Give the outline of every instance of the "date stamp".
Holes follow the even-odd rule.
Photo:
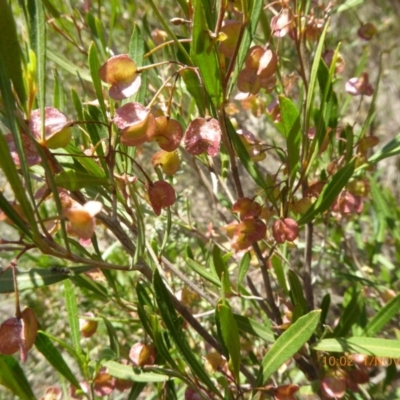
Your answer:
[[[333,367],[349,367],[357,365],[359,366],[362,365],[366,367],[388,367],[392,365],[399,366],[400,364],[400,358],[385,357],[373,356],[366,356],[361,359],[357,358],[357,362],[351,355],[333,356],[331,355],[329,356],[322,356],[321,360],[324,366]]]

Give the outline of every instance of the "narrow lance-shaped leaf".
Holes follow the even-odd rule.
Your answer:
[[[241,259],[239,263],[239,269],[237,282],[238,288],[239,288],[243,281],[245,277],[250,266],[250,263],[251,257],[249,252],[246,252]]]
[[[219,316],[220,327],[223,340],[228,351],[229,355],[229,367],[233,374],[235,378],[237,384],[239,384],[240,360],[240,338],[238,328],[232,312],[228,304],[221,303],[217,305],[216,310]]]
[[[35,398],[30,385],[25,376],[24,372],[15,358],[11,356],[0,355],[0,384],[6,387],[12,391],[19,399],[26,400],[34,400]]]
[[[58,186],[66,189],[70,191],[75,191],[87,187],[110,186],[110,181],[105,178],[101,178],[85,173],[72,170],[64,170],[55,176],[55,182]]]
[[[317,200],[308,210],[298,222],[300,225],[305,224],[311,221],[316,217],[321,214],[329,208],[332,204],[336,198],[352,176],[354,171],[355,166],[355,162],[353,161],[342,168],[336,173],[328,184],[324,188],[319,196]]]
[[[307,94],[306,105],[306,114],[305,129],[308,130],[310,123],[310,119],[312,111],[312,105],[314,98],[316,89],[318,69],[319,69],[319,65],[322,61],[322,53],[325,43],[325,39],[328,28],[328,23],[325,23],[324,29],[319,39],[319,42],[316,51],[314,55],[314,59],[310,75],[309,85]]]
[[[218,277],[215,273],[211,273],[204,267],[199,264],[195,261],[189,258],[185,260],[189,267],[192,269],[203,278],[208,281],[219,287],[221,286],[221,284]]]
[[[131,366],[125,365],[120,364],[114,361],[108,361],[102,364],[107,368],[107,372],[111,375],[118,378],[123,379],[130,380],[136,382],[164,382],[170,378],[166,375],[150,372],[145,372],[135,369]]]
[[[398,134],[390,141],[379,150],[374,153],[367,161],[371,164],[375,164],[380,161],[386,158],[394,156],[400,154],[400,134]]]
[[[388,323],[394,318],[394,316],[398,314],[400,309],[400,294],[399,294],[388,302],[384,307],[380,309],[374,317],[370,320],[365,328],[365,334],[368,336],[374,336]]]
[[[199,67],[202,78],[206,89],[216,106],[220,105],[222,101],[221,69],[219,65],[218,57],[215,46],[212,42],[207,24],[203,7],[203,2],[200,0],[195,0],[193,3],[193,30],[191,52],[191,56],[195,64]]]
[[[30,229],[26,230],[29,236],[35,236],[39,241],[39,236],[38,226],[35,220],[32,207],[27,197],[27,190],[23,186],[14,161],[10,153],[10,149],[5,137],[4,132],[1,132],[0,139],[0,167],[3,171],[11,187],[27,221],[29,222]],[[23,146],[21,137],[18,131],[15,113],[15,102],[10,83],[5,68],[4,61],[0,56],[0,91],[9,125],[18,155],[20,162],[22,173],[26,180],[26,185],[30,181],[30,177],[28,169],[28,164],[25,159],[25,154],[23,150]]]
[[[0,37],[0,56],[4,61],[8,74],[12,82],[21,104],[25,104],[26,96],[22,74],[21,60],[22,62],[21,53],[21,49],[17,34],[16,25],[10,3],[6,0],[0,0],[0,8],[1,12],[0,25],[0,32],[4,32]]]
[[[269,327],[264,324],[260,324],[260,323],[250,318],[237,314],[232,314],[236,322],[238,329],[244,332],[251,334],[251,335],[259,337],[267,342],[273,343],[275,340],[274,335]]]
[[[110,347],[116,355],[117,358],[119,358],[120,354],[119,340],[118,339],[117,333],[113,325],[112,324],[106,317],[102,316],[102,318],[106,326],[106,327],[110,342]]]
[[[72,284],[69,279],[64,282],[64,293],[67,311],[68,313],[68,319],[70,327],[72,341],[75,349],[78,354],[81,354],[82,352],[80,341],[81,337],[79,327],[78,311],[76,299]]]
[[[340,319],[338,324],[334,330],[333,335],[336,337],[345,336],[350,330],[353,325],[358,322],[361,314],[364,303],[363,297],[361,292],[353,292],[351,299],[342,312]]]
[[[190,368],[197,378],[203,382],[209,389],[220,397],[219,391],[216,388],[201,364],[200,364],[189,345],[183,331],[177,314],[174,308],[168,292],[157,269],[154,273],[153,281],[157,304],[164,322],[176,346],[184,358]]]
[[[379,357],[385,357],[390,359],[394,362],[400,363],[397,359],[400,357],[400,341],[395,340],[361,337],[353,337],[349,338],[338,338],[324,339],[312,347],[314,350],[328,352],[348,352],[355,354],[373,355]]]
[[[137,24],[135,23],[133,31],[131,37],[129,45],[129,55],[134,61],[138,67],[142,66],[143,64],[144,48],[144,40],[140,30]]]
[[[264,385],[269,377],[284,363],[289,359],[307,342],[314,332],[318,324],[320,317],[320,310],[315,310],[300,318],[285,331],[275,342],[271,347],[262,361],[258,376],[256,385],[259,387]]]
[[[230,293],[231,291],[231,287],[229,278],[229,274],[227,268],[226,263],[223,259],[222,254],[220,249],[216,244],[213,249],[212,255],[213,265],[214,269],[218,276],[221,282],[222,288],[223,286],[224,293]]]
[[[43,332],[39,331],[36,340],[35,345],[36,347],[53,367],[76,388],[80,388],[80,384],[75,375],[71,370],[59,351],[53,344],[47,335]]]
[[[304,296],[303,289],[300,280],[295,272],[289,269],[288,275],[290,287],[290,294],[293,302],[294,308],[293,313],[292,322],[295,322],[298,318],[302,316],[306,313],[308,309],[306,300]]]
[[[280,95],[279,100],[282,119],[282,123],[286,138],[287,143],[289,175],[291,184],[293,183],[299,165],[300,155],[301,133],[300,114],[296,106],[290,99]]]
[[[67,269],[59,268],[51,269],[35,268],[28,271],[18,271],[17,278],[19,291],[23,291],[53,284],[68,278],[71,271]],[[14,292],[13,272],[11,268],[1,273],[0,278],[0,293],[10,293]],[[83,267],[87,270],[91,269],[93,267]]]
[[[267,189],[266,184],[264,178],[254,162],[251,159],[242,141],[233,126],[229,119],[226,119],[226,126],[229,137],[231,139],[236,152],[241,162],[251,177],[258,186],[264,189]]]
[[[88,60],[90,72],[97,99],[98,99],[103,115],[104,121],[107,121],[107,114],[103,95],[102,86],[99,74],[100,65],[96,47],[94,43],[92,43],[89,49],[89,56]]]

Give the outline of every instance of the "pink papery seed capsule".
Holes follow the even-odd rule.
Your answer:
[[[44,396],[43,396],[38,400],[61,400],[62,398],[62,392],[61,388],[55,386],[51,386],[46,389]]]
[[[234,203],[232,207],[232,211],[236,213],[239,213],[241,221],[242,220],[244,220],[257,217],[261,214],[261,209],[262,209],[261,205],[254,201],[254,200],[247,198],[240,198]]]
[[[30,308],[25,308],[19,317],[9,318],[0,325],[0,354],[10,355],[15,353],[20,350],[21,361],[24,362],[27,360],[27,353],[32,347],[36,339],[38,328],[38,323],[34,311]]]
[[[167,175],[174,175],[178,170],[180,166],[180,159],[177,151],[169,152],[162,150],[153,155],[151,162],[154,167],[160,165],[163,171]]]
[[[105,367],[104,367],[102,368],[101,368],[93,382],[93,388],[96,395],[97,396],[102,397],[107,396],[112,393],[115,388],[115,378],[108,373]]]
[[[36,140],[43,146],[50,149],[64,148],[68,145],[72,137],[71,126],[72,122],[68,120],[65,114],[53,107],[45,107],[44,112],[44,116],[45,120],[44,125],[44,136],[42,139],[42,122],[40,109],[36,109],[30,113],[29,127]]]
[[[121,54],[112,57],[100,67],[99,73],[101,80],[111,85],[109,92],[110,97],[116,100],[123,100],[135,94],[139,90],[141,83],[141,78],[137,71],[137,67],[134,61],[130,58],[128,54]]]
[[[369,78],[368,73],[364,72],[363,72],[359,78],[355,77],[354,77],[350,79],[346,82],[345,87],[346,92],[353,96],[362,95],[371,96],[374,92],[373,88],[369,82]]]
[[[129,358],[132,363],[136,366],[142,367],[146,365],[152,365],[155,363],[155,359],[156,355],[154,346],[139,342],[134,344],[131,348],[129,352]]]
[[[293,242],[298,236],[299,232],[299,228],[297,222],[290,218],[284,218],[274,222],[273,226],[272,231],[273,236],[277,243],[283,243],[287,241]]]
[[[128,103],[117,109],[114,118],[114,122],[115,124],[121,132],[121,143],[128,146],[137,146],[146,142],[153,136],[156,129],[156,124],[154,116],[149,109],[138,103],[132,102],[133,103]]]
[[[365,23],[367,24],[363,24],[358,30],[357,33],[360,38],[366,41],[370,41],[377,33],[377,29],[375,25],[371,23]]]
[[[96,333],[98,326],[98,321],[83,318],[79,318],[79,326],[81,334],[84,338],[88,338],[92,336]],[[85,313],[85,316],[93,318],[94,316],[95,315],[91,312],[87,312],[89,313]]]
[[[189,388],[186,389],[185,394],[185,400],[203,400],[203,398],[198,392],[193,389],[189,387]]]
[[[176,194],[174,189],[168,182],[164,181],[156,181],[156,182],[146,185],[147,191],[149,198],[150,203],[156,215],[158,216],[161,214],[161,210],[168,207],[173,205],[176,200]]]
[[[186,130],[185,135],[184,144],[186,149],[190,154],[195,155],[206,153],[210,156],[213,157],[219,154],[222,134],[218,120],[211,118],[197,118],[191,122]]]
[[[282,38],[283,37],[290,32],[293,26],[293,18],[291,10],[288,8],[283,8],[279,14],[273,17],[272,17],[270,25],[272,33],[276,37]]]
[[[344,397],[347,387],[346,378],[341,376],[335,377],[337,376],[327,376],[322,379],[321,384],[321,388],[322,392],[327,398],[332,399],[340,399]]]
[[[155,119],[156,127],[154,132],[148,141],[156,141],[160,147],[162,149],[166,151],[171,152],[178,148],[183,137],[184,133],[183,129],[181,125],[178,121],[165,116],[160,116]]]

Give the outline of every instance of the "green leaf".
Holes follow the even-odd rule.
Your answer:
[[[35,345],[39,352],[43,354],[43,355],[52,366],[57,371],[64,377],[74,386],[77,388],[81,388],[79,382],[67,364],[59,351],[53,344],[47,335],[43,331],[38,331],[37,338],[36,337]]]
[[[180,73],[183,79],[187,89],[189,93],[194,99],[198,108],[200,115],[204,115],[206,108],[206,100],[204,94],[204,89],[201,84],[199,77],[196,72],[191,69],[186,69]]]
[[[218,276],[221,282],[223,289],[224,293],[231,293],[231,287],[229,277],[229,273],[227,269],[226,263],[223,258],[220,248],[216,245],[214,245],[212,253],[212,258],[214,270]]]
[[[386,158],[394,156],[400,154],[400,134],[398,134],[390,141],[380,149],[373,154],[368,160],[368,163],[373,164],[375,164],[380,161]]]
[[[7,75],[11,80],[20,102],[24,105],[26,100],[26,96],[22,73],[21,60],[22,62],[20,43],[17,36],[16,26],[11,5],[7,0],[0,0],[0,8],[1,12],[0,25],[0,32],[2,33],[0,36],[0,56],[3,60],[7,71]]]
[[[89,55],[88,60],[90,73],[92,80],[93,86],[103,114],[104,121],[108,121],[107,114],[103,95],[102,84],[99,73],[100,65],[96,47],[94,43],[91,43],[89,50]]]
[[[244,145],[232,124],[230,120],[226,119],[225,121],[228,134],[229,137],[232,142],[236,152],[241,162],[251,177],[258,186],[263,189],[267,189],[265,181],[261,173],[258,169],[256,165],[250,157]]]
[[[250,261],[251,259],[250,252],[246,252],[241,259],[239,263],[239,269],[238,273],[237,284],[238,288],[240,287],[245,277],[250,266]]]
[[[42,0],[34,0],[35,6],[34,20],[35,40],[34,46],[36,55],[37,75],[37,82],[38,86],[37,91],[39,100],[38,104],[41,111],[41,118],[44,124],[44,111],[46,99],[46,54],[47,50],[46,37],[46,21],[43,6]]]
[[[159,317],[155,315],[150,316],[152,324],[153,342],[157,351],[157,355],[163,357],[165,361],[169,363],[171,367],[175,370],[180,370],[174,359],[171,355],[170,351],[165,340],[164,331],[161,326],[159,319]]]
[[[104,57],[106,50],[106,46],[103,27],[100,20],[90,12],[86,12],[86,19],[87,25],[92,33],[92,37],[96,46],[101,52]]]
[[[229,357],[229,367],[233,374],[235,378],[237,384],[239,384],[240,362],[240,337],[238,327],[231,309],[227,303],[218,303],[217,306],[216,311],[218,314],[221,332],[224,343],[228,351]]]
[[[65,300],[68,316],[68,322],[69,322],[71,338],[76,352],[80,355],[82,352],[80,341],[81,337],[79,326],[78,311],[75,293],[74,294],[74,289],[70,280],[64,280],[64,294]]]
[[[284,363],[288,360],[307,342],[314,332],[318,324],[320,317],[321,310],[315,310],[300,318],[285,331],[275,342],[271,347],[262,361],[261,367],[258,374],[256,386],[259,387],[265,385],[269,377]]]
[[[337,8],[337,13],[340,13],[364,3],[364,0],[347,0]]]
[[[4,212],[8,219],[15,224],[18,229],[29,237],[31,237],[31,232],[28,228],[25,222],[19,214],[18,214],[5,197],[1,191],[0,192],[0,209]],[[1,151],[0,149],[0,153],[1,155]],[[1,142],[0,145],[1,147]]]
[[[315,118],[315,126],[316,130],[314,138],[313,138],[310,151],[311,157],[308,161],[308,170],[313,164],[315,159],[320,153],[321,147],[326,139],[329,126],[331,132],[336,130],[338,121],[338,104],[336,95],[333,90],[332,80],[335,73],[336,63],[339,52],[339,45],[335,51],[329,71],[322,59],[321,59],[318,65],[317,76],[320,89],[320,105],[314,110]]]
[[[88,82],[92,83],[92,79],[90,74],[86,70],[82,68],[70,61],[60,54],[52,51],[51,49],[47,49],[47,53],[46,54],[47,58],[63,69],[65,71],[70,73],[75,76],[79,76],[82,79]]]
[[[71,270],[63,268],[50,268],[48,269],[34,268],[24,272],[18,271],[17,275],[18,287],[19,291],[35,289],[39,287],[53,284],[69,278],[70,276]],[[11,268],[10,268],[3,272],[0,271],[0,293],[10,293],[14,292],[13,273]],[[92,269],[92,267],[83,267],[82,272]]]
[[[129,55],[134,61],[137,66],[140,67],[143,65],[143,58],[145,51],[144,44],[144,40],[140,30],[137,24],[135,22],[129,45]]]
[[[84,275],[77,275],[69,277],[71,278],[69,279],[74,282],[74,284],[80,287],[89,291],[102,300],[105,301],[109,300],[109,296],[108,291],[104,286],[97,282]]]
[[[292,322],[294,322],[300,317],[307,313],[308,309],[306,300],[304,296],[302,284],[301,284],[300,280],[295,272],[289,269],[288,273],[288,277],[290,288],[290,294],[294,307],[293,313]]]
[[[307,211],[298,222],[300,225],[305,224],[312,221],[316,217],[321,214],[329,208],[345,186],[353,174],[355,166],[355,161],[353,161],[342,168],[334,175],[329,183],[324,186],[324,188],[316,201]]]
[[[205,13],[203,7],[203,1],[199,0],[195,0],[192,2],[193,6],[192,40],[191,51],[191,57],[195,65],[199,68],[205,88],[209,94],[214,103],[218,107],[222,102],[222,97],[221,70],[215,44],[212,42],[206,20]]]
[[[365,328],[365,334],[368,336],[374,336],[381,331],[381,329],[393,319],[395,315],[399,314],[400,306],[400,294],[399,294],[387,303],[384,307],[380,309],[374,317],[370,320]]]
[[[310,76],[308,89],[306,101],[306,108],[305,112],[306,114],[305,121],[305,125],[304,129],[307,131],[310,125],[310,119],[312,111],[312,106],[316,90],[317,77],[320,63],[322,62],[322,52],[325,45],[325,38],[327,33],[328,27],[328,23],[325,23],[324,29],[319,39],[318,45],[314,55],[313,56],[313,62],[311,71]]]
[[[34,236],[37,242],[39,241],[40,234],[38,230],[38,225],[35,219],[32,206],[27,196],[30,192],[27,188],[23,186],[15,164],[11,156],[9,147],[7,143],[3,132],[0,132],[0,167],[3,171],[6,178],[14,193],[16,199],[21,207],[25,218],[29,224],[29,228],[24,229],[25,233],[30,237]],[[3,106],[6,112],[5,114],[17,149],[23,175],[26,180],[26,185],[30,181],[30,177],[21,139],[17,126],[15,105],[15,101],[9,80],[6,75],[3,59],[0,56],[0,87]]]
[[[137,400],[139,397],[141,393],[146,386],[146,383],[141,382],[138,382],[134,383],[128,397],[128,400]]]
[[[340,337],[346,335],[351,329],[353,325],[358,323],[364,304],[363,296],[361,292],[353,291],[351,299],[342,312],[338,325],[335,328],[333,332],[333,336]]]
[[[385,357],[393,359],[400,357],[400,340],[394,340],[362,337],[353,337],[349,338],[336,338],[324,339],[313,346],[313,349],[318,351],[335,352],[349,352],[353,354],[357,354],[372,355],[380,357]]]
[[[170,379],[170,377],[166,375],[149,372],[142,372],[139,368],[135,368],[131,366],[120,364],[114,361],[107,361],[101,365],[107,368],[107,372],[111,375],[117,378],[122,379],[130,380],[136,382],[164,382]]]
[[[221,286],[221,284],[216,274],[208,272],[207,270],[198,263],[190,258],[188,258],[185,260],[189,267],[195,271],[195,272],[208,281],[219,287]]]
[[[99,166],[92,158],[86,157],[84,153],[79,149],[71,143],[65,149],[71,156],[76,155],[75,159],[89,174],[99,178],[107,178],[104,172]]]
[[[0,355],[0,384],[6,387],[14,393],[19,399],[24,400],[35,400],[35,397],[33,393],[29,383],[26,378],[24,372],[15,358],[11,356],[5,355]]]
[[[299,167],[301,136],[301,131],[300,114],[295,104],[288,98],[281,95],[279,98],[282,120],[283,131],[287,142],[288,159],[287,161],[291,185],[293,182]]]
[[[152,327],[152,323],[150,319],[152,315],[150,315],[154,312],[152,303],[150,298],[143,284],[138,282],[136,286],[136,293],[138,298],[137,309],[138,314],[143,327],[145,331],[150,337],[154,339],[154,335]]]
[[[106,317],[102,316],[101,316],[106,326],[106,327],[110,342],[110,347],[111,349],[115,354],[118,359],[120,356],[120,351],[119,342],[118,338],[117,333],[114,327],[111,323]]]
[[[325,322],[329,309],[331,302],[331,298],[329,293],[327,293],[323,298],[321,303],[321,307],[320,307],[322,311],[321,314],[321,324],[325,324]]]
[[[181,327],[181,323],[170,298],[170,295],[157,269],[153,277],[153,282],[156,299],[159,309],[161,315],[170,335],[176,346],[182,355],[195,376],[213,392],[218,396],[221,397],[218,391],[201,364],[196,357],[187,340]]]
[[[244,332],[248,333],[252,335],[260,338],[268,342],[273,343],[275,340],[273,332],[269,328],[267,325],[263,325],[252,319],[248,317],[241,315],[233,313],[233,316],[236,322],[238,329]]]
[[[55,176],[55,181],[57,185],[70,191],[76,191],[88,187],[92,187],[105,186],[110,187],[110,181],[106,178],[102,178],[90,175],[86,173],[76,171],[71,169],[69,170],[65,170],[61,172]]]
[[[57,70],[55,70],[54,73],[54,101],[53,103],[54,107],[61,111],[65,112],[65,93],[62,81]]]
[[[271,259],[271,263],[278,281],[280,286],[289,297],[289,290],[288,285],[286,279],[285,273],[282,260],[280,257],[276,256],[272,256]]]

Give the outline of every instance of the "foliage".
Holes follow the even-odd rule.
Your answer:
[[[344,74],[344,54],[349,54],[350,40],[336,41],[340,17],[362,10],[362,1],[335,2],[238,0],[158,2],[154,0],[63,3],[36,0],[15,4],[0,0],[0,165],[5,183],[0,193],[1,225],[0,248],[5,262],[0,273],[0,294],[15,301],[15,313],[4,318],[0,327],[0,385],[20,399],[101,398],[221,399],[378,398],[395,394],[396,366],[400,356],[398,340],[398,274],[395,267],[400,258],[399,210],[394,197],[380,182],[380,165],[400,153],[398,135],[375,151],[380,139],[374,132],[378,121],[377,101],[384,57],[391,49],[382,47],[375,71],[367,70],[367,52]],[[359,21],[359,26],[347,33],[368,48],[379,32],[374,23]],[[45,361],[52,380],[40,385],[33,360]],[[376,359],[383,372],[378,380],[375,376]]]

